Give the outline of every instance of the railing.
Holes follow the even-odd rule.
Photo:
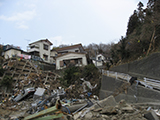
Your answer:
[[[151,88],[160,89],[160,81],[158,80],[156,80],[144,77],[144,79],[145,87],[146,87],[150,86]]]
[[[129,81],[131,77],[130,75],[124,73],[114,72],[115,71],[102,70],[102,74],[105,75],[109,76],[114,77],[117,79],[118,78],[126,80],[129,82]]]

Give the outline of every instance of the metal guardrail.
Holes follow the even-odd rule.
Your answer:
[[[105,75],[109,76],[114,77],[117,79],[118,78],[123,79],[129,82],[129,81],[132,76],[129,75],[124,73],[114,72],[115,71],[102,70],[102,74]]]
[[[149,86],[153,88],[160,89],[160,81],[158,80],[156,80],[144,77],[145,88],[146,87],[148,87]]]

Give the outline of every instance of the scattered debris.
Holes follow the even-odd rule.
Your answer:
[[[117,103],[114,97],[123,92],[127,93],[127,88],[135,82],[139,84],[136,77],[132,77],[128,83],[124,83],[120,88],[107,98],[100,100],[98,96],[93,93],[96,91],[98,84],[87,81],[82,78],[76,81],[75,84],[71,85],[67,88],[64,88],[60,83],[58,79],[60,76],[53,72],[40,70],[40,68],[32,63],[32,62],[28,60],[18,59],[10,59],[3,64],[3,66],[6,70],[1,80],[3,79],[6,74],[12,76],[14,82],[13,85],[13,92],[8,88],[4,89],[6,90],[1,89],[0,116],[1,120],[22,120],[22,119],[26,120],[37,119],[41,120],[58,119],[81,120],[86,120],[90,119],[95,120],[131,120],[147,120],[152,119],[157,120],[160,115],[159,109],[155,109],[149,106],[137,106],[133,104],[129,104],[122,100]]]

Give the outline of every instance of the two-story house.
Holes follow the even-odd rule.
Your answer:
[[[87,65],[87,62],[86,53],[82,45],[81,44],[77,44],[75,45],[69,46],[57,49],[56,50],[57,54],[56,59],[56,69],[62,69],[68,66],[72,65],[79,66],[83,66]]]
[[[37,56],[41,58],[46,62],[50,63],[50,46],[53,45],[48,39],[42,39],[44,40],[39,40],[35,42],[29,44],[29,49],[27,49],[27,52],[29,52],[29,54],[33,56]]]

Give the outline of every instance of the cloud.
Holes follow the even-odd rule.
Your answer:
[[[35,10],[31,10],[33,11],[26,11],[21,13],[17,13],[12,16],[8,17],[3,15],[0,16],[0,19],[8,21],[25,21],[23,20],[27,21],[33,19],[33,18],[36,14]]]
[[[24,21],[20,21],[22,22],[19,22],[15,25],[17,25],[17,28],[23,29],[27,29],[30,28],[26,25],[25,25]]]
[[[64,42],[62,40],[62,36],[57,36],[53,37],[50,37],[49,40],[51,40],[53,44],[53,46],[58,46],[62,44],[64,44]]]
[[[2,4],[4,3],[0,2],[0,6],[4,5]]]
[[[0,18],[0,20],[9,21],[17,22],[16,23],[17,27],[20,28],[24,29],[29,28],[26,24],[26,22],[32,20],[36,15],[36,11],[34,10],[30,10],[32,11],[26,11],[19,13],[21,12],[17,13],[13,14],[15,15],[9,16],[1,15]]]

